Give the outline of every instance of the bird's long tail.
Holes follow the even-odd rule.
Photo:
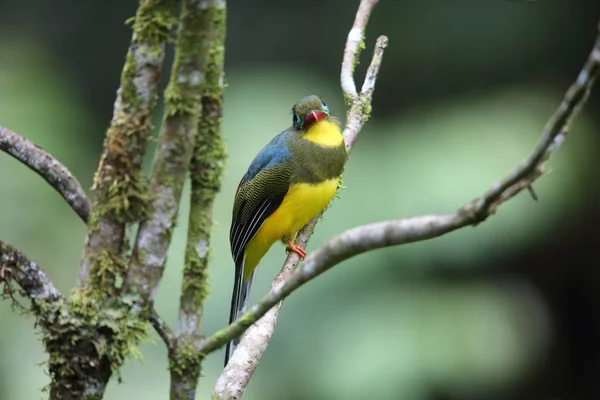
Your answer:
[[[244,280],[244,267],[245,257],[243,257],[238,264],[236,262],[235,273],[235,278],[234,287],[232,295],[230,314],[229,321],[230,324],[246,312],[252,284],[255,272],[255,269],[250,275],[247,280]],[[225,360],[224,365],[226,366],[241,338],[238,337],[227,343],[226,348]]]

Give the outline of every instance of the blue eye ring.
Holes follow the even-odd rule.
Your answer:
[[[326,103],[322,101],[322,108],[323,112],[326,112],[324,113],[329,114],[329,107],[325,104]]]
[[[293,114],[293,118],[292,120],[294,128],[298,129],[299,131],[302,127],[302,120],[298,113],[294,112]]]

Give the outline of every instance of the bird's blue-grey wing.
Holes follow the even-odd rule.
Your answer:
[[[248,170],[240,182],[235,197],[230,234],[230,242],[232,254],[235,262],[235,274],[229,322],[233,322],[245,311],[251,288],[254,272],[244,282],[244,256],[246,246],[256,234],[265,221],[280,205],[288,190],[291,173],[290,153],[286,144],[286,139],[289,132],[284,131],[273,139],[262,149],[249,166]],[[226,344],[225,366],[226,365],[240,339],[238,338]]]
[[[286,144],[288,131],[284,131],[272,139],[257,155],[251,163],[247,171],[241,180],[236,193],[232,215],[232,221],[230,231],[230,243],[232,255],[236,264],[242,261],[245,248],[248,243],[260,228],[264,222],[279,206],[288,190],[291,173],[290,153]]]

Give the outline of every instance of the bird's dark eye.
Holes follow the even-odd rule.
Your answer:
[[[299,129],[301,128],[302,122],[300,116],[296,113],[294,111],[293,116],[293,124],[294,128]]]
[[[322,101],[322,109],[325,113],[329,113],[329,109],[325,102]]]

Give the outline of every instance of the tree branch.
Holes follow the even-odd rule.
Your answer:
[[[179,318],[176,350],[170,360],[171,382],[171,399],[176,400],[194,398],[201,370],[201,361],[203,356],[199,349],[201,338],[201,322],[203,311],[203,303],[208,294],[208,264],[210,257],[210,235],[213,224],[213,211],[214,199],[220,188],[226,153],[221,129],[223,106],[224,75],[223,71],[225,52],[226,18],[226,0],[201,0],[198,6],[202,11],[203,28],[208,32],[204,45],[206,61],[202,92],[202,113],[199,120],[197,135],[190,167],[191,187],[191,200],[188,221],[188,230],[179,311]]]
[[[364,47],[365,31],[371,12],[374,7],[378,2],[378,0],[361,0],[355,18],[353,25],[348,35],[343,56],[341,72],[341,87],[343,92],[346,97],[346,102],[350,105],[351,100],[358,98],[354,77],[355,67],[358,62],[361,51]]]
[[[108,290],[113,286],[117,271],[122,272],[123,264],[121,257],[124,243],[125,225],[138,221],[146,212],[147,193],[140,175],[141,163],[152,128],[152,116],[156,103],[158,83],[161,75],[165,44],[170,38],[172,25],[175,21],[174,15],[179,2],[175,0],[141,0],[133,24],[133,35],[121,76],[121,82],[114,108],[112,120],[107,132],[103,151],[93,185],[93,204],[79,277],[79,286],[85,285],[93,275],[97,279],[99,288]]]
[[[0,126],[0,149],[17,159],[39,175],[55,189],[84,222],[87,222],[90,210],[90,202],[85,192],[77,180],[66,167],[34,143],[4,127]]]
[[[175,334],[165,321],[161,318],[154,309],[150,317],[150,322],[165,344],[169,352],[173,350],[175,345],[176,338]]]
[[[165,266],[167,255],[178,214],[181,195],[186,175],[188,170],[197,131],[198,120],[201,110],[201,84],[204,78],[204,62],[206,50],[207,33],[203,16],[203,11],[196,0],[184,0],[181,11],[179,29],[175,51],[175,58],[169,82],[165,92],[165,104],[164,119],[158,146],[156,152],[148,191],[154,195],[150,203],[148,216],[140,224],[132,255],[124,292],[133,291],[139,296],[137,311],[145,309],[154,301]]]
[[[51,281],[49,277],[32,261],[13,247],[0,240],[0,281],[8,284],[10,280],[14,280],[21,288],[25,296],[29,298],[35,306],[39,306],[43,303],[54,303],[65,298]]]
[[[354,79],[354,69],[359,59],[360,53],[364,47],[364,34],[369,17],[378,0],[362,0],[359,6],[352,29],[349,32],[344,52],[340,78],[341,85],[348,108],[345,127],[343,134],[347,150],[351,151],[364,124],[370,116],[372,97],[384,51],[387,46],[388,40],[386,36],[380,36],[376,43],[372,59],[367,71],[361,92],[357,94]],[[228,363],[218,379],[213,394],[214,399],[236,399],[241,397],[260,361],[266,349],[274,331],[281,304],[281,300],[263,317],[246,331]],[[284,282],[292,276],[299,262],[299,258],[295,253],[291,252],[285,262],[281,271],[271,284],[270,293],[274,293]],[[305,249],[321,214],[314,218],[298,233],[295,243]],[[203,352],[206,352],[206,346],[210,340],[203,345]]]
[[[260,359],[254,357],[266,348],[270,335],[263,332],[272,332],[279,303],[300,286],[345,260],[359,254],[376,249],[430,239],[467,226],[475,226],[494,214],[498,206],[528,187],[544,173],[543,163],[564,141],[570,122],[583,106],[600,68],[600,31],[594,47],[577,79],[567,91],[562,102],[545,127],[539,142],[530,156],[508,176],[494,184],[486,193],[459,209],[456,213],[443,215],[428,215],[380,222],[357,227],[337,235],[311,254],[290,276],[273,284],[271,292],[236,321],[205,340],[201,349],[207,355],[248,330],[237,349],[243,348],[252,355],[240,354],[232,356],[235,366],[225,370],[217,382],[213,398],[239,398]],[[253,327],[263,328],[262,335],[249,334],[259,330]],[[250,364],[244,368],[241,364],[242,359]]]

